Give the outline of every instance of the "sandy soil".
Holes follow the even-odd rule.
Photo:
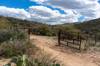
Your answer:
[[[53,57],[56,57],[57,60],[62,63],[66,66],[100,66],[99,63],[96,62],[99,62],[100,58],[100,52],[99,54],[97,53],[98,54],[95,53],[91,55],[90,53],[80,53],[69,51],[69,49],[66,49],[66,50],[62,47],[54,46],[57,44],[57,40],[53,39],[52,37],[42,36],[31,35],[31,37],[30,37],[32,42],[35,44],[36,44],[36,46],[40,48],[41,49],[42,49],[46,52],[52,54]]]
[[[0,66],[2,66],[10,62],[12,60],[10,59],[0,59]]]

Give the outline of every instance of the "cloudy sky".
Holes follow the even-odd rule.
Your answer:
[[[100,1],[98,0],[0,0],[0,15],[5,16],[7,16],[17,18],[31,20],[35,21],[40,22],[51,24],[59,24],[66,23],[77,22],[81,22],[86,20],[97,19],[95,18],[100,18],[100,3],[99,3]]]

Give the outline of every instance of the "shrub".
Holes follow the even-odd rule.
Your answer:
[[[60,66],[59,62],[56,60],[56,57],[52,57],[52,55],[51,54],[47,54],[46,52],[42,50],[43,51],[39,51],[35,56],[33,59],[34,63],[35,66]]]
[[[13,39],[22,40],[27,39],[27,37],[26,33],[23,32],[23,30],[17,30],[19,29],[16,30],[12,29],[14,30],[10,30],[4,29],[5,30],[0,30],[0,43],[1,43],[5,41],[9,41],[11,39],[15,40]]]
[[[41,53],[34,55],[37,57],[29,57],[26,55],[18,56],[13,58],[11,62],[15,63],[16,65],[17,66],[60,66],[60,64],[56,62],[55,58],[51,57],[51,55],[49,54],[44,53],[43,51],[43,53],[39,52]]]
[[[26,54],[33,53],[34,49],[35,48],[37,48],[33,45],[32,45],[28,39],[29,39],[27,35],[25,34],[23,30],[5,30],[3,33],[3,30],[0,36],[1,38],[0,37],[1,42],[0,47],[0,56],[9,57],[21,55]],[[30,51],[30,52],[29,53],[29,51]]]
[[[8,40],[12,37],[12,34],[10,32],[6,31],[0,31],[0,43],[1,43]]]
[[[0,45],[0,55],[6,57],[19,56],[17,55],[29,54],[29,49],[32,53],[33,51],[35,47],[35,46],[30,43],[26,41],[22,41],[21,39],[21,41],[17,40],[12,40],[14,41],[9,41],[5,42]]]
[[[52,28],[46,25],[42,25],[44,26],[40,26],[36,28],[34,28],[32,29],[32,33],[35,34],[39,35],[50,36],[54,35],[54,33],[52,29],[50,29]]]

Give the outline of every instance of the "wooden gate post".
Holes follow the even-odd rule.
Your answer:
[[[80,41],[80,46],[79,48],[81,51],[82,47],[81,49],[82,44],[82,40],[80,38],[79,43]]]
[[[30,38],[31,30],[32,29],[28,28],[28,37],[30,43]]]
[[[79,32],[78,31],[78,36],[79,46],[79,50],[81,50],[81,45],[82,47],[81,43],[82,45],[82,40]]]
[[[95,46],[97,43],[97,37],[95,33]]]
[[[58,33],[58,46],[62,45],[61,44],[60,39],[61,41],[61,30],[59,30]]]

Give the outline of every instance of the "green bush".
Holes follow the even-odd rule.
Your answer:
[[[1,41],[0,46],[0,56],[9,57],[21,55],[26,54],[32,53],[34,50],[35,46],[31,44],[29,40],[27,39],[29,39],[27,35],[28,34],[25,34],[23,30],[4,30],[6,31],[2,31],[0,35],[0,43]]]
[[[50,27],[46,25],[42,25],[44,26],[40,26],[32,29],[32,33],[34,34],[47,36],[53,36],[54,34],[53,28],[52,30],[51,27]]]
[[[14,39],[23,40],[27,38],[27,36],[23,31],[22,29],[22,31],[17,29],[18,30],[13,30],[15,29],[11,30],[3,29],[5,30],[0,30],[0,43],[4,42],[5,41],[9,41],[10,39]]]
[[[26,41],[22,41],[21,39],[21,41],[17,40],[12,40],[14,41],[9,41],[5,42],[0,45],[0,55],[6,57],[18,56],[19,55],[28,54],[29,52],[30,51],[32,52],[34,50],[35,46]],[[30,49],[31,49],[32,50],[30,50]]]
[[[4,31],[0,31],[0,43],[1,43],[8,40],[12,37],[12,34],[10,32]]]
[[[13,58],[11,62],[15,63],[16,65],[17,66],[60,66],[60,64],[55,61],[55,58],[52,58],[51,55],[42,53],[43,54],[39,53],[39,55],[35,55],[39,57],[30,57],[26,55],[18,56]]]

